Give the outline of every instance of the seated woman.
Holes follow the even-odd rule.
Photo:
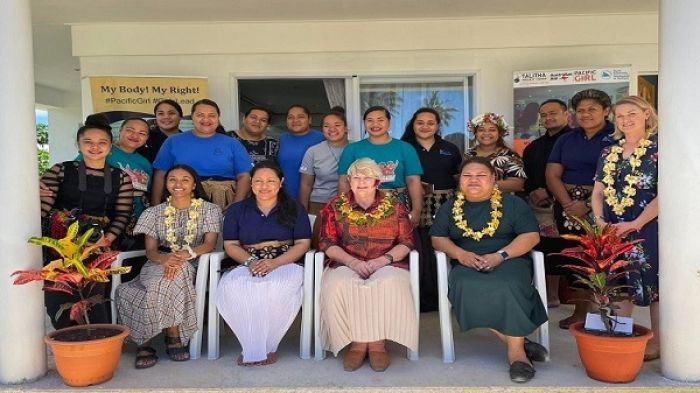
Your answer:
[[[321,230],[319,249],[326,253],[328,266],[324,271],[321,292],[321,329],[320,334],[324,350],[331,350],[335,355],[347,345],[351,344],[345,355],[343,366],[346,371],[353,371],[362,366],[367,355],[373,371],[383,371],[389,366],[390,357],[385,348],[385,340],[392,340],[415,351],[418,345],[417,316],[414,309],[406,258],[413,246],[413,227],[404,204],[396,197],[394,192],[379,192],[378,188],[382,174],[378,165],[368,157],[353,162],[347,170],[351,191],[334,198],[321,211]]]
[[[517,192],[522,191],[525,183],[526,177],[522,160],[518,155],[505,144],[504,137],[508,135],[509,127],[502,115],[494,113],[486,112],[475,117],[469,121],[467,125],[474,134],[477,142],[476,146],[465,153],[466,158],[477,156],[487,158],[496,172],[498,186],[502,192]]]
[[[472,157],[462,162],[460,170],[459,189],[456,196],[440,207],[430,232],[434,248],[447,254],[454,266],[449,275],[449,298],[462,331],[474,328],[489,328],[506,346],[511,379],[515,382],[527,382],[533,377],[535,372],[525,348],[525,337],[547,320],[547,315],[538,293],[532,285],[532,262],[527,254],[539,241],[539,227],[534,215],[526,203],[519,198],[500,191],[496,185],[496,172],[486,157]],[[538,347],[537,351],[544,350],[538,344],[530,343]],[[530,355],[534,361],[540,359]]]
[[[251,172],[253,196],[232,205],[227,211],[225,216],[223,236],[226,253],[235,261],[242,265],[224,274],[217,289],[216,306],[222,316],[238,338],[243,352],[238,359],[238,365],[261,365],[272,364],[277,360],[276,353],[279,343],[297,315],[302,302],[303,267],[298,264],[310,247],[311,230],[307,213],[301,205],[294,201],[283,187],[283,177],[281,169],[272,161],[262,161],[254,166]]]
[[[83,157],[83,161],[69,161],[53,165],[42,177],[41,181],[47,189],[41,196],[41,216],[45,223],[44,234],[56,239],[64,238],[68,225],[76,220],[81,222],[81,232],[88,228],[96,228],[94,242],[103,234],[107,243],[118,247],[116,240],[120,238],[130,219],[133,207],[133,190],[132,183],[128,175],[118,168],[110,166],[106,161],[112,145],[112,135],[110,126],[98,117],[87,117],[85,124],[77,130],[77,142],[79,150]],[[54,328],[59,329],[71,325],[68,314],[64,312],[59,319],[55,317],[62,304],[80,300],[77,296],[54,292],[45,292],[46,309]],[[94,323],[111,323],[104,303],[90,308],[90,320]],[[97,284],[89,292],[82,295],[86,297],[104,292],[107,287],[103,284]]]
[[[165,335],[166,352],[172,361],[184,361],[189,359],[188,341],[197,329],[194,280],[196,270],[194,266],[199,255],[210,252],[215,246],[220,230],[222,215],[219,207],[201,199],[201,186],[194,170],[186,165],[175,165],[165,174],[166,188],[169,195],[166,202],[144,210],[133,232],[145,234],[146,253],[148,260],[136,278],[119,286],[116,292],[116,301],[119,322],[130,328],[130,337],[138,346],[135,366],[140,369],[154,366],[157,361],[156,351],[150,345],[151,339],[163,331]]]

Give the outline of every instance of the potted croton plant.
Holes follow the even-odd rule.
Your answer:
[[[624,289],[630,286],[620,284],[621,280],[633,268],[634,260],[625,259],[625,254],[633,250],[635,244],[643,240],[624,241],[626,233],[619,233],[613,225],[594,226],[583,220],[578,220],[585,232],[581,235],[562,234],[562,238],[579,242],[579,246],[565,249],[559,254],[579,260],[581,264],[563,266],[576,273],[577,282],[586,285],[592,292],[592,302],[598,307],[598,313],[588,313],[586,321],[572,324],[569,329],[576,340],[581,360],[589,377],[606,382],[629,382],[634,380],[642,366],[646,344],[653,334],[650,329],[633,323],[631,318],[617,317],[615,311],[619,308],[615,303],[623,299]]]
[[[130,272],[130,267],[111,268],[111,264],[116,259],[118,251],[104,251],[104,238],[93,244],[88,243],[93,233],[92,227],[79,235],[79,225],[77,221],[70,225],[64,238],[58,239],[47,237],[31,237],[29,243],[47,247],[58,257],[39,270],[17,271],[11,275],[15,277],[14,284],[19,285],[35,281],[44,281],[43,290],[67,293],[81,298],[77,302],[63,304],[58,312],[57,318],[64,312],[69,312],[71,320],[76,321],[78,325],[50,332],[45,338],[54,355],[57,371],[67,385],[74,386],[87,386],[101,383],[111,379],[118,364],[124,340],[129,333],[129,329],[121,325],[105,324],[90,324],[88,311],[92,306],[110,300],[101,295],[85,296],[96,283],[107,283],[111,275]]]

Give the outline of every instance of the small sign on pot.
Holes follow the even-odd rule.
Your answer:
[[[633,331],[633,318],[618,316],[610,316],[614,326],[613,325],[614,332],[618,334],[631,336]],[[607,330],[599,313],[587,313],[586,320],[584,326],[584,330],[606,332]]]

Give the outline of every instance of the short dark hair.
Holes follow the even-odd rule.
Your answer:
[[[382,106],[372,106],[365,110],[365,111],[363,115],[363,120],[365,120],[369,113],[376,111],[383,111],[388,120],[391,120],[391,114],[389,110],[386,107]]]
[[[272,115],[270,110],[264,107],[260,106],[252,106],[244,113],[244,117],[248,117],[248,116],[251,112],[255,110],[262,111],[266,113],[268,117],[268,120],[270,120]]]
[[[299,104],[292,104],[287,110],[287,114],[289,114],[289,111],[294,108],[299,108],[303,110],[309,118],[310,116],[311,118],[311,113],[307,107],[303,105]]]
[[[577,92],[571,99],[571,105],[570,105],[573,110],[576,110],[581,101],[588,99],[589,100],[594,100],[604,108],[610,108],[612,105],[611,99],[609,95],[603,91],[596,89],[587,89]]]
[[[217,103],[214,101],[210,99],[205,98],[200,100],[196,102],[192,105],[191,114],[194,114],[195,111],[197,106],[201,105],[205,105],[210,106],[215,108],[218,115],[220,115],[220,109]]]
[[[167,104],[174,107],[181,117],[183,117],[183,112],[182,108],[179,103],[172,99],[166,99],[159,101],[154,107],[154,111],[153,109],[154,114],[156,113],[158,109],[161,104]]]
[[[494,167],[489,159],[485,157],[475,156],[471,156],[463,160],[459,167],[458,173],[462,174],[461,173],[466,166],[470,164],[479,164],[485,166],[489,171],[492,175],[496,175],[496,171]]]
[[[567,104],[562,100],[554,98],[550,99],[547,99],[539,105],[540,110],[546,104],[554,103],[558,104],[562,109],[563,111],[567,111],[568,109]]]

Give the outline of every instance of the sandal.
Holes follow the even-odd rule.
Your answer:
[[[189,345],[183,345],[181,341],[179,336],[172,337],[165,335],[166,353],[171,360],[179,362],[190,360]]]
[[[155,365],[158,361],[158,357],[154,348],[150,346],[138,346],[135,361],[135,369],[144,369],[149,368]]]
[[[509,372],[511,381],[518,383],[524,383],[530,381],[534,376],[536,371],[533,366],[527,363],[520,361],[514,361],[510,366]]]

